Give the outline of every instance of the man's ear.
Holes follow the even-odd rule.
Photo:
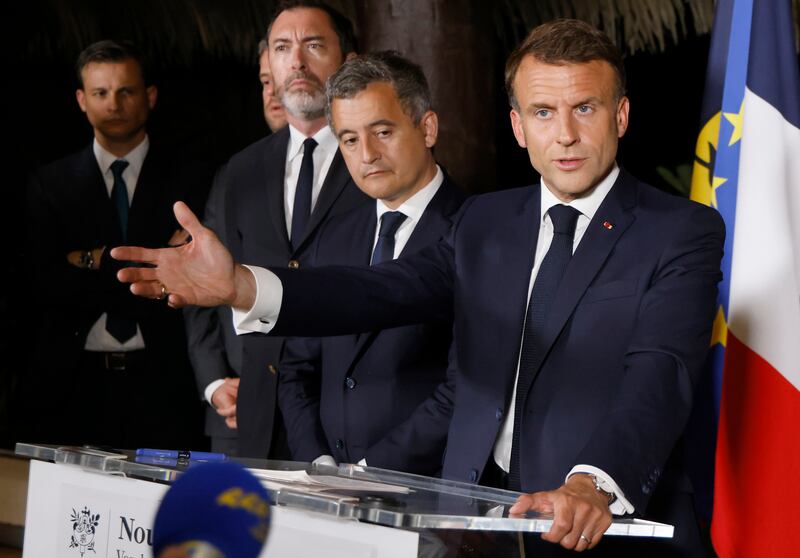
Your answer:
[[[626,96],[622,96],[618,103],[616,118],[616,122],[618,130],[618,137],[621,138],[625,133],[628,127],[629,107],[629,100]]]
[[[83,89],[77,89],[76,92],[76,99],[81,110],[81,111],[85,113],[86,111],[85,97],[85,93]]]
[[[146,92],[148,103],[149,109],[151,110],[155,107],[157,99],[157,87],[154,85],[150,85],[152,86],[147,87]]]
[[[424,134],[426,147],[431,148],[436,144],[438,137],[438,115],[433,111],[427,111],[421,118],[420,124]]]
[[[520,147],[527,148],[527,145],[522,124],[522,118],[515,108],[510,111],[510,116],[512,128],[515,137]]]

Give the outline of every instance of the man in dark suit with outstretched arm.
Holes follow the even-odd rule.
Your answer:
[[[536,27],[507,60],[506,75],[514,134],[543,178],[532,187],[489,194],[466,201],[448,239],[414,256],[370,268],[322,268],[299,273],[240,266],[180,203],[175,209],[180,221],[195,235],[196,245],[179,250],[119,249],[114,256],[155,263],[156,269],[125,269],[118,276],[141,296],[158,296],[164,285],[171,305],[229,303],[239,329],[284,334],[325,335],[388,327],[453,316],[454,342],[459,375],[442,475],[446,478],[503,486],[524,492],[510,512],[538,511],[554,514],[553,527],[541,538],[570,550],[605,549],[608,555],[691,556],[704,554],[692,507],[691,490],[680,459],[680,443],[711,332],[725,229],[717,211],[658,191],[638,181],[615,163],[618,141],[627,129],[629,106],[620,54],[607,36],[578,20],[558,20]],[[675,525],[675,538],[669,541],[614,541],[603,537],[613,514],[636,514]]]

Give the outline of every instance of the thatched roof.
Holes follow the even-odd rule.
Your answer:
[[[29,0],[12,4],[2,20],[2,40],[7,42],[0,56],[16,61],[73,61],[80,50],[89,43],[104,38],[127,38],[137,43],[156,64],[169,65],[190,64],[198,54],[217,58],[234,58],[249,62],[255,59],[254,46],[263,33],[276,0],[137,0],[133,1],[83,0]],[[711,30],[714,0],[498,0],[494,2],[495,32],[499,40],[509,49],[534,25],[556,17],[574,17],[586,20],[605,30],[625,52],[660,51],[688,34],[703,35]],[[358,0],[330,0],[331,3],[356,20]],[[797,15],[800,0],[793,0]]]

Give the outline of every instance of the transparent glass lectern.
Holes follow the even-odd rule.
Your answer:
[[[458,531],[495,532],[492,545],[497,545],[506,537],[509,548],[515,545],[520,533],[544,532],[550,529],[552,518],[534,513],[521,517],[509,517],[508,509],[516,500],[520,493],[452,481],[348,464],[337,467],[312,465],[307,463],[245,459],[235,459],[261,478],[276,505],[311,511],[331,516],[430,534],[441,530]],[[155,482],[169,483],[189,468],[201,462],[179,462],[175,460],[137,457],[132,450],[119,455],[112,455],[86,448],[18,443],[15,450],[17,455],[62,464],[78,466],[84,469]],[[673,526],[632,518],[616,518],[605,535],[635,537],[668,538],[673,536]]]

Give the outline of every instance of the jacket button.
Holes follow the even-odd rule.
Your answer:
[[[269,364],[267,367],[269,372],[274,375],[277,373],[277,369],[274,364]]]
[[[340,450],[344,448],[344,441],[340,439],[337,439],[335,444],[337,449],[341,449]]]
[[[651,491],[651,487],[649,483],[643,483],[641,487],[643,494],[648,495],[649,495]]]
[[[469,473],[469,482],[473,482],[471,483],[477,482],[478,478],[478,471],[474,469],[471,469]]]
[[[498,421],[502,421],[503,417],[503,409],[501,408],[497,408],[495,414],[496,420]]]
[[[347,388],[352,390],[356,387],[356,383],[355,379],[351,377],[347,377],[345,381],[345,385]]]
[[[291,269],[298,269],[300,266],[300,264],[298,260],[295,260],[293,259],[288,262],[288,267]]]

